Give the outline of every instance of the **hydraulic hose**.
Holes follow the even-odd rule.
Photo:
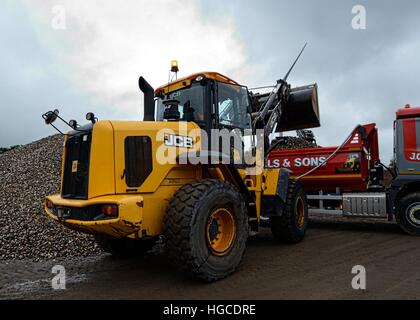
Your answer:
[[[312,168],[312,169],[296,178],[296,180],[299,180],[312,173],[321,167],[326,164],[346,145],[353,135],[353,134],[357,128],[358,129],[362,125],[357,125],[351,132],[350,134],[345,140],[332,154],[328,156],[326,160],[321,163],[316,167]]]

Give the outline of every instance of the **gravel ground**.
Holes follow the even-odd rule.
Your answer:
[[[86,256],[100,252],[91,236],[74,232],[50,220],[43,211],[43,200],[46,195],[58,193],[60,185],[61,159],[63,140],[62,135],[54,135],[4,153],[0,155],[0,185],[2,186],[0,196],[0,260],[30,259],[32,261],[37,261],[61,257],[78,256]]]
[[[228,278],[208,285],[191,279],[189,275],[174,270],[168,262],[165,255],[153,252],[145,257],[137,257],[120,260],[105,254],[86,258],[67,258],[43,262],[14,261],[8,264],[0,264],[0,299],[158,299],[180,299],[184,300],[209,299],[227,300],[236,299],[420,299],[420,238],[405,235],[395,223],[339,218],[317,218],[312,219],[305,240],[297,245],[284,245],[274,240],[269,229],[262,229],[258,235],[250,238],[244,260],[238,271]],[[354,290],[351,285],[354,276],[351,272],[354,265],[363,265],[366,269],[367,290]],[[66,272],[66,290],[52,290],[53,273],[51,267],[56,264],[64,265]]]

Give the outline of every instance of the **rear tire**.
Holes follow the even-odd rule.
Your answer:
[[[146,239],[148,240],[125,238],[115,238],[99,235],[95,236],[95,241],[102,251],[109,253],[113,256],[119,258],[126,258],[145,255],[149,251],[152,249],[156,242],[154,239]]]
[[[190,273],[197,278],[209,282],[224,278],[234,272],[240,263],[245,251],[248,235],[248,219],[244,201],[237,188],[227,182],[210,179],[200,181],[188,184],[178,190],[168,205],[164,226],[164,237],[166,241],[168,257],[175,266]]]
[[[416,236],[420,236],[420,193],[412,193],[403,197],[398,203],[396,210],[396,219],[398,224],[403,231],[410,235]]]
[[[288,190],[286,204],[282,216],[270,216],[270,223],[273,236],[278,240],[287,243],[297,243],[303,240],[307,229],[308,221],[308,210],[306,194],[301,183],[302,182],[290,180]]]

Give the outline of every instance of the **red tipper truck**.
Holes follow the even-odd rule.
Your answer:
[[[412,235],[420,235],[420,108],[413,108],[408,105],[403,109],[398,110],[394,124],[394,169],[389,169],[380,162],[378,143],[378,131],[375,124],[370,124],[357,126],[343,144],[338,147],[330,147],[310,148],[291,150],[272,150],[268,159],[268,166],[286,168],[292,171],[291,176],[297,179],[301,179],[308,195],[309,212],[313,214],[333,214],[348,217],[359,217],[385,219],[391,221],[395,218],[402,229]],[[392,179],[389,184],[384,184],[384,169],[389,171]]]

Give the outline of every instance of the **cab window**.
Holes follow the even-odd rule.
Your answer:
[[[246,129],[250,128],[251,124],[251,118],[249,112],[249,98],[247,89],[244,87],[233,85],[219,83],[218,88],[218,110],[219,124],[223,126],[235,128]]]
[[[179,101],[180,121],[193,121],[199,123],[205,121],[204,116],[204,102],[205,87],[204,87],[198,83],[191,86],[191,87],[176,91],[170,93],[163,98],[158,98],[157,103],[157,121],[164,121],[164,112],[165,108],[164,103],[163,105],[164,100],[175,100]]]

